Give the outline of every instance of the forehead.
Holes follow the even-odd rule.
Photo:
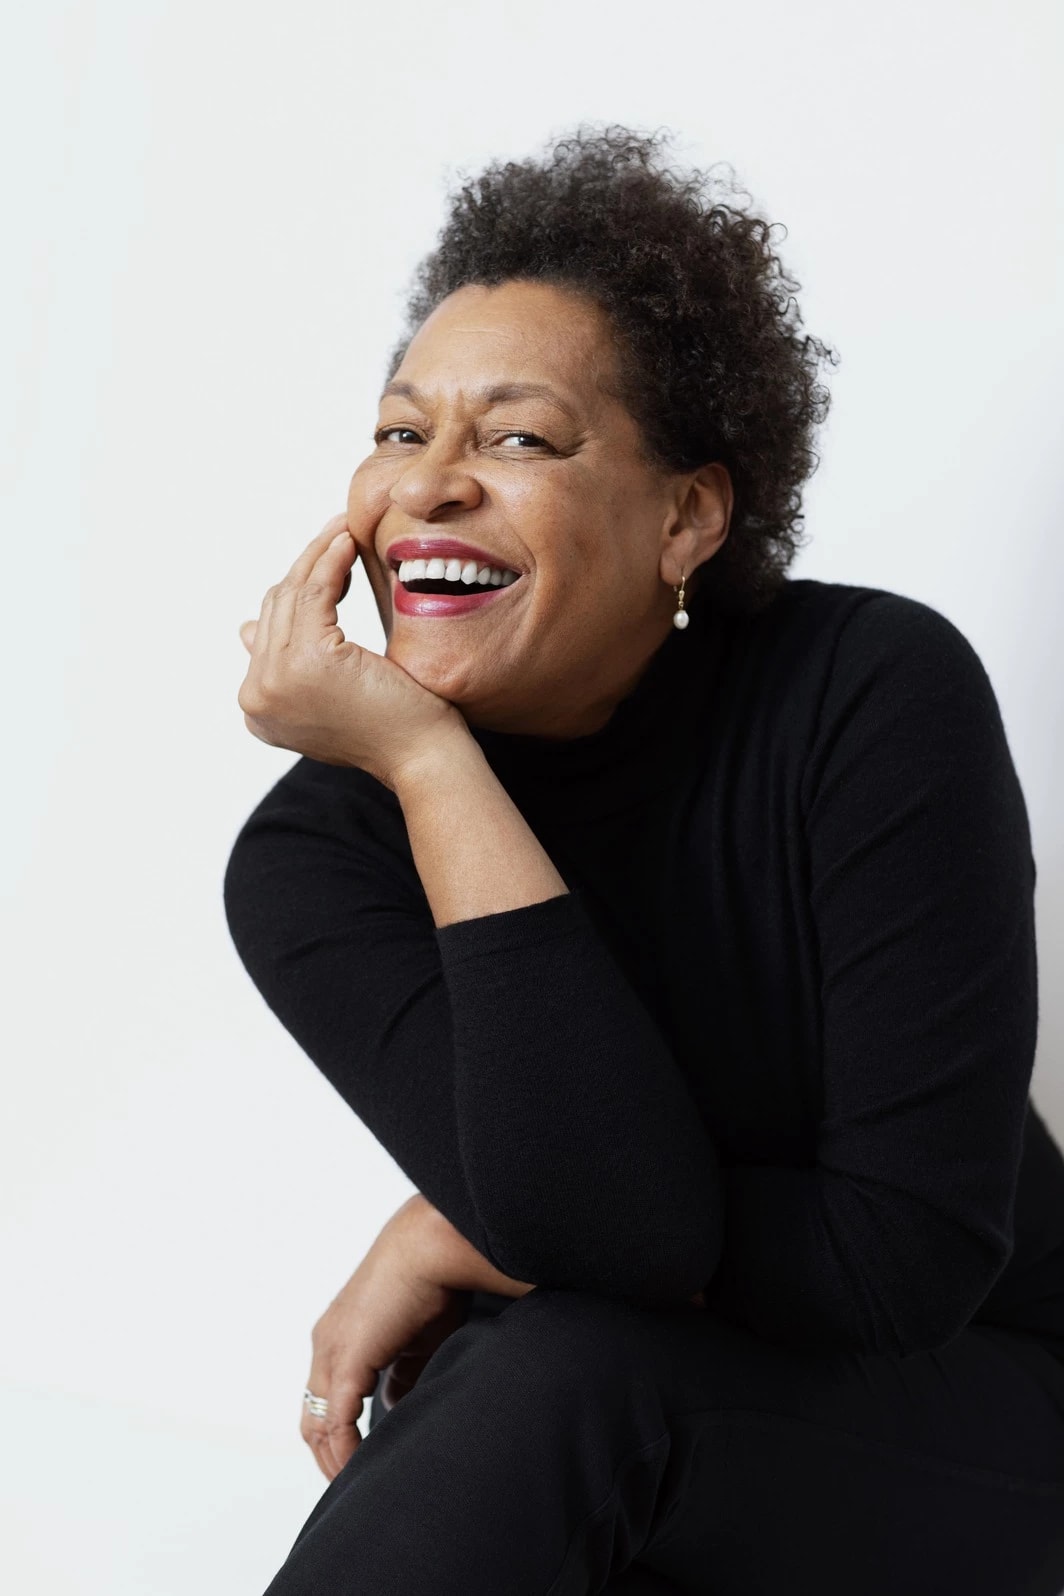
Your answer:
[[[447,390],[507,380],[552,384],[587,401],[600,394],[599,379],[615,376],[615,350],[606,314],[584,295],[552,285],[520,281],[489,287],[471,284],[450,294],[429,316],[411,339],[395,376]]]

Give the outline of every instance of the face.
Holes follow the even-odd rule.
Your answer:
[[[515,281],[492,288],[468,285],[445,299],[417,330],[381,399],[374,447],[349,484],[348,517],[377,602],[391,657],[427,688],[459,706],[469,723],[499,730],[565,737],[596,730],[633,686],[669,632],[681,572],[690,575],[723,541],[731,508],[731,481],[718,464],[684,476],[659,472],[643,457],[637,423],[610,390],[617,377],[615,345],[605,315],[583,295],[547,284]],[[459,559],[467,576],[491,567],[519,574],[499,586],[475,579],[460,606],[399,591],[397,549],[412,540],[412,556]]]

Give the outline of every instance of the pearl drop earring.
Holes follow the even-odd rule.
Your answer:
[[[690,618],[689,614],[684,607],[684,587],[685,579],[682,572],[679,588],[674,590],[678,595],[678,607],[673,616],[673,625],[680,630],[688,626]]]

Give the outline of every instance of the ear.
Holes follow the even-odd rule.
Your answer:
[[[730,474],[721,462],[711,462],[679,480],[680,491],[675,514],[666,528],[668,537],[661,554],[661,576],[669,585],[678,585],[682,576],[689,578],[696,568],[715,555],[727,536],[734,505],[734,492]]]

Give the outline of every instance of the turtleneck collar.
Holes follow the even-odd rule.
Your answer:
[[[675,784],[697,738],[700,711],[711,695],[726,619],[706,604],[690,602],[690,624],[682,631],[673,627],[650,659],[633,690],[617,704],[605,725],[593,732],[573,738],[558,738],[469,727],[499,781],[527,816],[559,824],[576,823],[616,814],[650,800],[661,790]]]

